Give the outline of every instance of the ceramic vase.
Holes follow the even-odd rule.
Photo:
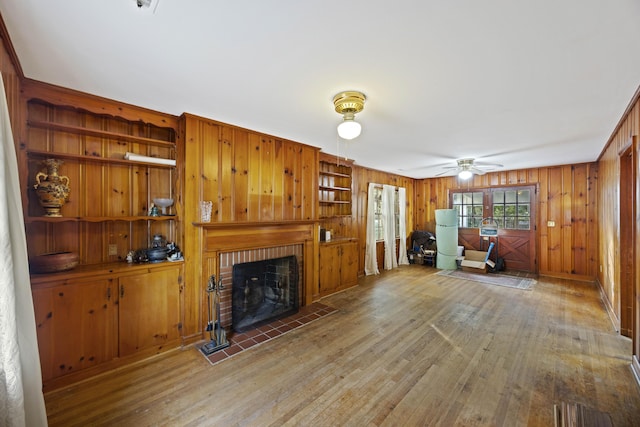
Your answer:
[[[36,174],[35,179],[36,183],[34,187],[40,203],[46,212],[45,216],[50,217],[61,217],[60,209],[68,199],[70,191],[68,176],[62,176],[58,175],[58,168],[64,162],[54,159],[45,159],[42,163],[46,168],[46,173],[41,171]]]

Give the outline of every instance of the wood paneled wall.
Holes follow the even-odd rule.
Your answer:
[[[637,192],[640,187],[640,168],[638,164],[639,152],[638,144],[632,145],[633,137],[640,135],[640,96],[637,92],[633,100],[601,155],[598,164],[599,168],[598,215],[600,225],[597,231],[599,238],[599,252],[601,256],[600,262],[602,270],[598,271],[597,278],[606,302],[615,322],[619,328],[624,309],[631,306],[634,298],[637,311],[640,289],[640,279],[636,271],[635,284],[635,293],[630,289],[621,289],[621,277],[622,273],[621,256],[635,250],[633,247],[622,247],[621,240],[620,201],[620,175],[621,171],[620,156],[624,150],[630,147],[634,152],[635,170],[636,204],[635,233],[634,240],[636,245],[633,264],[640,265],[640,226],[640,208],[638,204],[640,196]],[[640,354],[640,329],[637,318],[634,334],[634,356]]]
[[[184,332],[187,337],[201,335],[203,325],[203,301],[205,284],[201,283],[201,273],[204,267],[202,255],[203,247],[203,234],[199,207],[200,201],[213,201],[211,223],[246,223],[310,221],[317,221],[318,165],[318,148],[184,113],[181,127],[185,143],[177,158],[184,160],[184,181],[179,185],[184,205],[185,281],[188,289],[185,295],[185,317]]]
[[[0,17],[0,38],[2,38],[2,42],[0,46],[0,71],[2,75],[12,129],[15,141],[19,140],[19,136],[22,110],[20,102],[20,81],[23,76],[12,46],[7,34],[6,27]]]
[[[415,180],[415,229],[435,232],[435,210],[449,208],[449,190],[454,189],[467,189],[497,187],[516,185],[535,185],[537,189],[536,200],[536,234],[538,259],[537,264],[539,273],[547,275],[594,280],[598,268],[597,243],[598,236],[596,232],[598,221],[596,213],[597,203],[597,165],[593,163],[496,172],[488,173],[482,176],[476,175],[469,181],[462,181],[455,177],[449,177]],[[549,227],[546,221],[555,221],[555,227]]]

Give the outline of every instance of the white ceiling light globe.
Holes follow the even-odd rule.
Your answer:
[[[354,139],[360,135],[361,131],[361,125],[357,122],[352,119],[350,120],[346,119],[341,123],[337,126],[338,135],[342,138],[348,140]]]
[[[458,175],[460,179],[465,180],[466,180],[472,177],[473,173],[471,171],[467,170],[461,170]]]

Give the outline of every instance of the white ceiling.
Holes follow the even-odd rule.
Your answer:
[[[176,115],[187,112],[323,148],[326,152],[348,156],[363,166],[417,178],[435,176],[458,158],[471,157],[517,169],[596,160],[640,83],[640,0],[394,0],[234,0],[155,0],[151,8],[139,10],[135,0],[0,0],[0,9],[26,77]],[[338,141],[335,128],[342,118],[333,110],[332,97],[343,90],[361,90],[369,99],[357,119],[363,126],[362,136],[350,142]]]

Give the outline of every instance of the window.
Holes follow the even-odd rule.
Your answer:
[[[374,191],[375,225],[375,235],[377,241],[382,241],[384,238],[384,226],[382,218],[382,187],[375,187]],[[394,195],[395,231],[396,238],[398,238],[400,231],[400,209],[399,202],[398,191],[396,188]]]
[[[375,236],[377,241],[383,240],[384,231],[382,217],[382,187],[375,187],[374,192],[375,221]]]
[[[478,228],[483,218],[483,192],[462,192],[453,194],[452,208],[457,210],[458,216],[458,226],[462,228]]]
[[[530,190],[497,190],[493,192],[493,218],[497,221],[499,228],[511,229],[530,230]]]
[[[458,227],[463,228],[478,228],[483,218],[491,215],[498,224],[499,228],[518,230],[531,230],[531,190],[522,188],[502,188],[500,189],[487,189],[470,192],[453,192],[451,199],[451,207],[457,210],[458,216]],[[486,212],[484,208],[485,200],[488,206]]]

